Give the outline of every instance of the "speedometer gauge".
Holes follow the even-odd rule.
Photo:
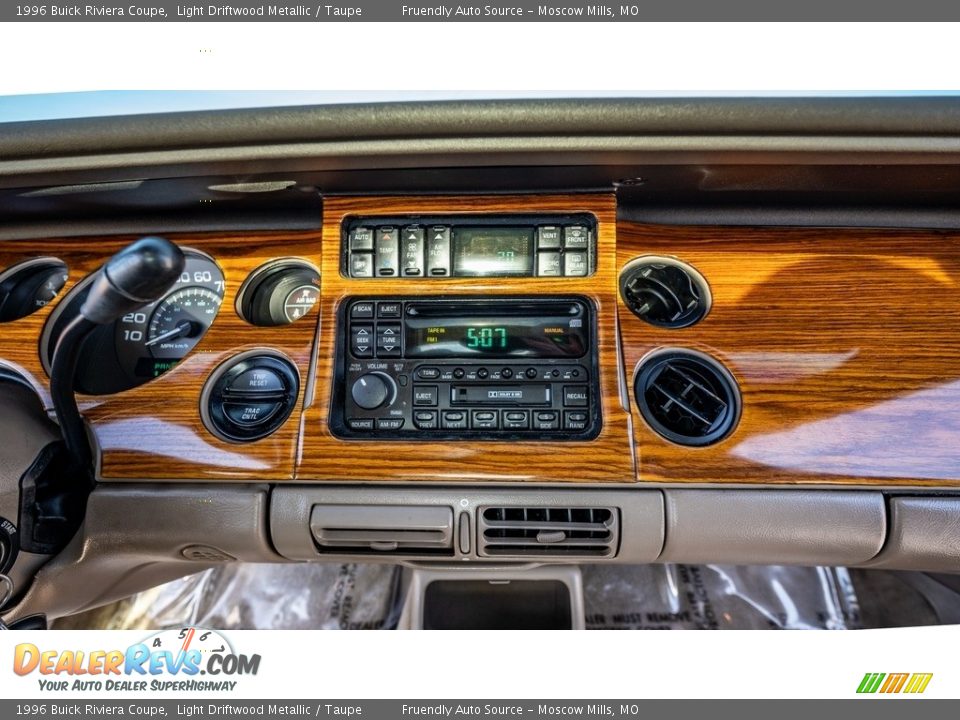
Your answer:
[[[212,259],[195,251],[186,251],[187,262],[179,281],[164,298],[138,312],[126,314],[115,324],[114,337],[118,356],[129,373],[138,379],[137,384],[167,372],[192,351],[214,321],[223,299],[225,288],[224,277],[221,270]]]
[[[149,323],[145,347],[153,358],[180,360],[194,347],[212,323],[222,302],[222,298],[212,291],[204,287],[192,286],[175,291],[162,300],[154,311]]]
[[[96,329],[81,347],[75,383],[78,390],[84,394],[99,395],[114,393],[136,387],[168,371],[191,352],[214,321],[226,292],[223,272],[212,258],[196,250],[184,249],[186,264],[178,281],[163,299],[123,316],[115,322]],[[41,342],[41,355],[48,373],[51,353],[60,332],[77,313],[89,290],[89,278],[79,284],[56,308],[47,323]]]

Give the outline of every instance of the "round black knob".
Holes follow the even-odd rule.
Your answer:
[[[672,258],[644,257],[631,262],[624,270],[620,279],[620,291],[625,304],[635,315],[655,326],[669,328],[683,328],[694,324],[705,316],[710,307],[710,295],[706,280],[693,268]]]
[[[391,404],[396,394],[396,386],[392,378],[380,373],[368,373],[360,377],[354,382],[351,392],[354,403],[361,408],[371,410],[378,408],[386,404]]]
[[[243,318],[253,325],[262,326],[278,326],[295,322],[309,313],[319,300],[320,292],[320,274],[312,267],[300,261],[284,260],[275,262],[254,271],[239,291],[237,308]]]

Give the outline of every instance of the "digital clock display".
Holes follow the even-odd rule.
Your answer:
[[[514,227],[463,227],[455,229],[453,237],[454,261],[454,276],[528,276],[533,274],[533,229]]]

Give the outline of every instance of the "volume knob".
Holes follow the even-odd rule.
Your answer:
[[[359,377],[353,384],[351,392],[354,403],[359,407],[368,410],[372,410],[382,406],[392,404],[396,396],[397,389],[394,380],[387,375],[380,373],[369,373]]]

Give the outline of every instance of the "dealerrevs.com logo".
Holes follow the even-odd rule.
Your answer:
[[[21,643],[15,647],[13,668],[16,675],[25,677],[36,674],[41,691],[176,691],[231,692],[237,687],[239,676],[256,676],[262,657],[258,654],[249,655],[236,653],[229,641],[221,634],[211,630],[190,627],[158,633],[121,650],[42,649],[31,643]]]

